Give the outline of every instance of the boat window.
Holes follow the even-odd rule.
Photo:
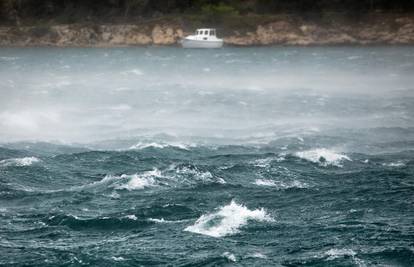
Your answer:
[[[210,36],[214,36],[215,34],[215,30],[210,30]]]
[[[207,35],[208,35],[208,30],[205,30],[204,34]]]

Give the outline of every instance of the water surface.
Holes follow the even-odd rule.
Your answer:
[[[414,262],[414,149],[414,47],[317,47],[225,48],[217,50],[190,50],[175,48],[72,49],[68,48],[0,48],[0,264],[22,266],[142,265],[201,266],[231,265],[250,266],[412,266]]]

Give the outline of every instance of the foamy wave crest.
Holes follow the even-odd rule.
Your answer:
[[[41,160],[35,157],[26,157],[22,158],[14,158],[2,160],[0,162],[0,166],[5,166],[3,167],[10,166],[29,166],[33,164],[34,163],[40,162]]]
[[[258,252],[256,252],[250,255],[248,255],[248,257],[253,258],[267,259],[267,256],[262,253]]]
[[[401,161],[396,161],[398,162],[385,163],[381,164],[384,166],[389,167],[404,167],[406,164],[405,163]]]
[[[166,220],[163,218],[159,219],[155,218],[149,218],[148,220],[152,222],[159,223],[179,223],[184,221],[186,220],[178,220],[176,221]]]
[[[230,204],[222,207],[218,211],[209,214],[203,215],[196,221],[194,225],[189,226],[185,228],[185,231],[206,235],[214,237],[221,237],[238,233],[240,231],[239,228],[245,225],[252,220],[263,222],[264,221],[274,221],[266,212],[263,208],[254,210],[250,210],[246,207],[238,204],[233,200]]]
[[[176,169],[176,174],[181,175],[188,175],[199,180],[206,181],[212,181],[213,177],[213,175],[208,171],[202,171],[195,167],[190,167],[184,166]],[[225,181],[221,178],[219,178],[223,181]]]
[[[338,249],[332,248],[334,249],[330,249],[323,254],[324,257],[328,257],[327,258],[328,261],[338,259],[338,258],[349,257],[352,259],[356,266],[364,267],[368,265],[361,259],[356,256],[358,254],[354,251],[355,250],[342,248],[343,249]]]
[[[256,179],[254,183],[255,184],[259,186],[263,186],[276,187],[279,189],[299,188],[307,188],[308,186],[307,184],[296,180],[292,181],[276,181],[265,179]]]
[[[283,155],[279,156],[281,157],[271,157],[260,159],[254,160],[252,163],[253,165],[257,167],[266,168],[270,167],[270,166],[273,161],[279,162],[283,162],[281,161],[285,160],[285,159]]]
[[[133,215],[129,215],[123,216],[126,218],[131,220],[135,220],[135,222],[138,218],[137,219],[136,215],[131,214]]]
[[[158,142],[160,143],[154,142],[147,142],[149,143],[144,142],[140,142],[130,147],[129,148],[129,149],[134,150],[138,150],[148,148],[160,148],[160,149],[169,147],[180,148],[178,149],[188,150],[190,146],[190,145],[178,143],[168,143]]]
[[[229,252],[224,252],[222,255],[223,257],[227,259],[227,260],[231,262],[235,262],[237,261],[235,255]]]
[[[350,249],[331,249],[327,251],[326,250],[325,255],[328,256],[328,259],[331,260],[341,257],[348,256],[354,257],[356,254],[356,252]]]
[[[123,180],[127,180],[127,183],[115,186],[116,189],[123,189],[130,190],[143,189],[147,187],[150,187],[157,186],[156,178],[162,177],[161,171],[157,170],[159,169],[153,169],[155,170],[145,172],[141,174],[136,174],[128,175],[124,174],[119,177],[119,178]]]
[[[316,149],[298,152],[295,153],[295,156],[318,164],[325,167],[329,165],[337,166],[338,167],[342,167],[342,162],[346,160],[351,162],[351,159],[347,156],[343,154],[335,152],[335,151],[323,148],[319,148],[321,149]]]
[[[274,181],[265,179],[256,179],[255,183],[253,183],[259,186],[276,186],[276,183]]]

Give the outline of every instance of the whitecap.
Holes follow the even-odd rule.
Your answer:
[[[304,183],[300,181],[295,180],[291,181],[276,181],[265,179],[256,179],[254,183],[255,185],[262,186],[276,187],[279,189],[299,188],[307,188],[309,187],[308,184]]]
[[[306,151],[296,152],[295,155],[296,156],[303,159],[313,162],[325,167],[329,165],[337,166],[338,167],[342,167],[341,163],[345,160],[350,161],[352,160],[347,156],[343,154],[335,152],[334,150],[331,150],[323,148],[319,148],[317,149],[308,150]]]
[[[165,223],[169,221],[164,220],[164,218],[159,219],[155,218],[149,218],[148,220],[152,222],[161,223]]]
[[[202,171],[196,168],[190,168],[186,166],[175,169],[177,170],[176,171],[176,174],[183,175],[189,175],[197,179],[201,180],[205,182],[212,181],[213,177],[213,175],[208,171]],[[224,180],[224,184],[225,183],[224,179],[220,178],[216,181],[222,184]]]
[[[351,249],[329,249],[329,250],[325,252],[325,256],[328,256],[328,259],[331,260],[342,257],[347,256],[349,256],[354,257],[356,254],[356,252]]]
[[[157,186],[157,183],[155,179],[156,178],[162,177],[161,171],[157,170],[159,169],[153,169],[155,170],[145,172],[141,174],[136,174],[128,175],[124,174],[120,176],[120,179],[126,179],[129,181],[128,182],[124,184],[118,185],[114,188],[119,189],[125,189],[131,191],[129,190],[143,189],[147,187],[150,187]]]
[[[235,255],[229,252],[224,252],[222,255],[223,257],[232,262],[236,262],[237,261]]]
[[[265,179],[256,179],[254,184],[258,185],[259,186],[276,186],[276,183],[274,181]]]
[[[126,260],[122,257],[118,257],[112,256],[111,259],[115,261],[123,261]]]
[[[253,165],[257,167],[266,168],[270,167],[270,166],[273,161],[280,162],[284,161],[285,159],[286,158],[282,155],[278,157],[270,157],[261,159],[257,159],[252,162]]]
[[[39,158],[35,157],[25,157],[21,158],[14,158],[2,160],[0,162],[0,166],[6,167],[7,166],[29,166],[33,164],[41,161]]]
[[[184,221],[186,220],[178,220],[174,221],[170,220],[166,220],[163,218],[159,219],[155,218],[150,218],[147,220],[152,222],[159,223],[179,223]]]
[[[113,191],[109,196],[110,198],[115,199],[119,199],[120,197],[120,196],[117,192]]]
[[[138,150],[148,148],[161,148],[159,149],[170,147],[177,148],[185,150],[188,150],[190,145],[185,144],[181,143],[177,143],[173,142],[171,143],[155,142],[138,142],[138,143],[129,147],[130,150]]]
[[[247,224],[248,222],[253,220],[262,222],[267,221],[269,222],[273,220],[266,212],[263,208],[254,210],[249,210],[246,206],[237,204],[233,199],[230,204],[222,207],[218,209],[218,211],[201,216],[194,224],[185,228],[185,231],[206,235],[214,237],[221,237],[238,233],[240,231],[239,228]]]
[[[383,163],[382,166],[391,167],[402,167],[406,165],[405,163],[401,161],[396,161],[398,162]]]
[[[249,256],[249,257],[254,258],[268,259],[267,258],[267,256],[259,252],[256,252],[250,255]]]
[[[124,216],[125,218],[133,220],[137,220],[137,218],[133,213],[132,215],[128,215]]]

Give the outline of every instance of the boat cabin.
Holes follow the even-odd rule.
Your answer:
[[[197,29],[195,33],[196,36],[216,36],[216,30],[214,29]]]
[[[219,48],[223,46],[223,40],[216,37],[216,29],[210,28],[202,28],[196,30],[194,35],[189,35],[182,39],[181,43],[183,47],[188,48]]]

